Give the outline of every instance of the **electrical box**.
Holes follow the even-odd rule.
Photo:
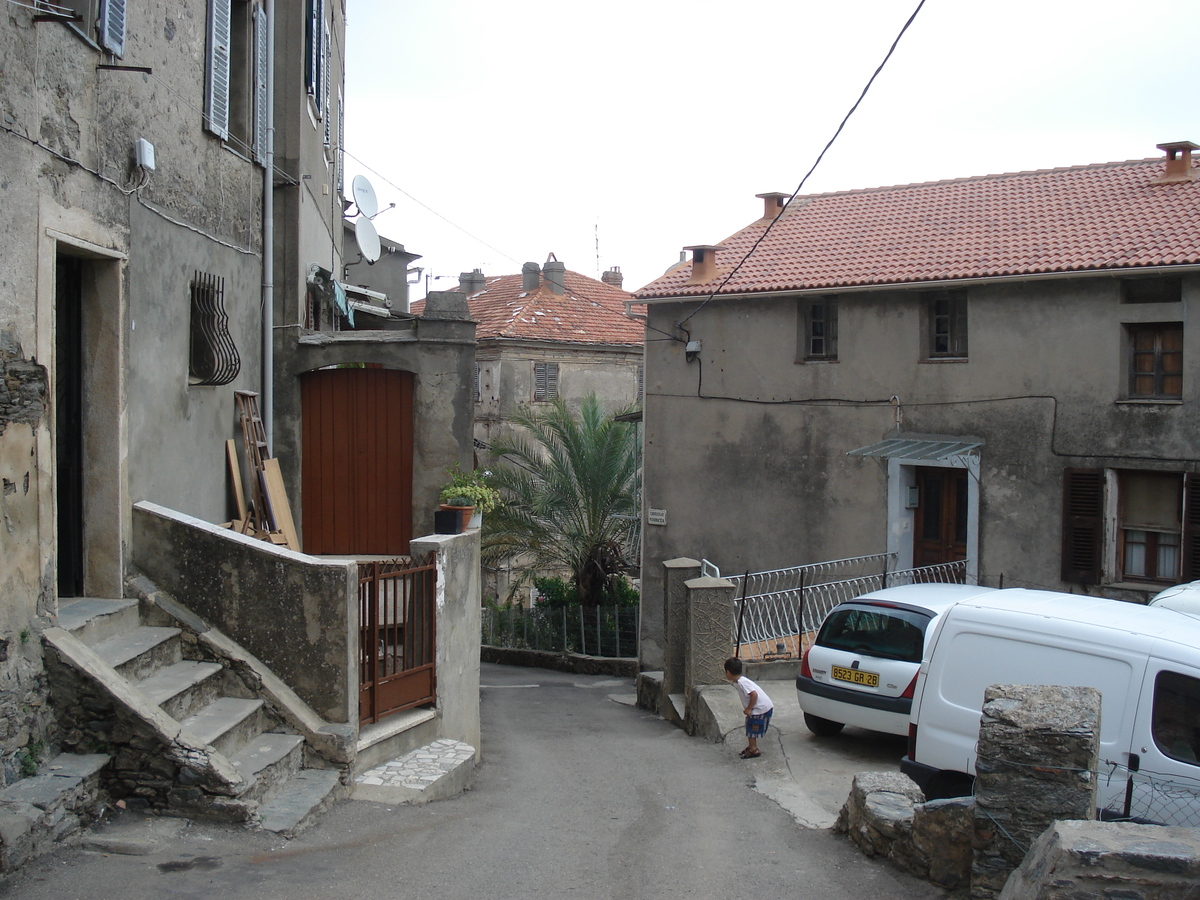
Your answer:
[[[153,144],[144,139],[138,139],[135,143],[135,156],[137,165],[147,171],[155,171],[155,149]]]

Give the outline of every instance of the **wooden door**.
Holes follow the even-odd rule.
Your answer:
[[[313,371],[302,375],[302,524],[304,552],[312,554],[407,555],[412,534],[413,373],[381,368],[339,368]]]
[[[82,265],[79,259],[59,255],[56,263],[55,364],[55,392],[57,539],[57,588],[60,598],[82,596],[84,592],[84,435],[83,376]]]
[[[919,567],[966,559],[968,494],[967,475],[965,469],[939,468],[918,468],[917,483],[919,494],[915,517],[915,534],[913,554],[913,567]]]

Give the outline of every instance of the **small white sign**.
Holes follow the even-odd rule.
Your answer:
[[[647,521],[649,525],[665,526],[667,522],[667,515],[665,509],[649,508],[647,512]]]

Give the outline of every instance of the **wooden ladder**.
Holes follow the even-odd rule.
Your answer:
[[[248,512],[247,519],[253,519],[253,527],[275,543],[284,545],[294,550],[300,551],[300,543],[291,513],[278,459],[270,456],[264,425],[259,410],[257,392],[235,391],[235,399],[244,440],[246,460],[251,473],[254,509]],[[240,483],[240,474],[234,478]]]

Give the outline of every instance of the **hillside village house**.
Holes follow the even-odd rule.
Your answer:
[[[645,528],[643,549],[643,667],[662,666],[661,563],[677,557],[707,558],[729,575],[887,551],[892,569],[964,559],[968,581],[1104,594],[1143,602],[1163,586],[1200,577],[1200,333],[1189,318],[1200,303],[1200,187],[1191,142],[1161,144],[1158,158],[804,196],[764,194],[764,215],[717,245],[691,246],[692,258],[636,292],[647,319],[645,413]]]
[[[488,449],[518,411],[533,412],[558,397],[574,408],[593,392],[610,412],[639,403],[642,377],[642,326],[626,314],[626,305],[634,296],[622,288],[622,274],[616,267],[603,273],[599,281],[568,269],[552,255],[543,265],[525,262],[520,275],[486,276],[478,270],[460,275],[459,291],[466,294],[478,341],[474,373],[474,434],[478,465],[485,467],[489,461]],[[489,588],[501,596],[507,591],[508,579],[501,573]],[[418,302],[415,311],[424,309]]]
[[[147,536],[180,529],[202,538],[181,542],[181,554],[212,540],[219,549],[187,563],[237,569],[239,560],[274,553],[275,572],[316,563],[213,527],[234,517],[224,441],[241,437],[233,392],[256,392],[302,538],[336,513],[300,485],[304,466],[362,479],[361,458],[408,478],[389,495],[374,486],[367,500],[386,503],[397,526],[387,533],[387,553],[406,553],[415,527],[428,534],[445,465],[470,461],[470,379],[474,348],[474,325],[450,308],[424,324],[404,315],[369,334],[341,333],[333,316],[314,315],[344,273],[341,151],[344,0],[180,0],[171,4],[128,4],[114,0],[9,3],[0,28],[0,155],[3,159],[0,278],[0,741],[0,791],[64,738],[49,691],[43,634],[52,631],[68,598],[124,598],[148,554],[169,569],[181,559],[147,546]],[[358,723],[357,628],[350,623],[345,572],[334,604],[311,603],[248,646],[323,716],[354,733]],[[366,405],[369,415],[396,419],[394,443],[354,456],[319,435],[342,436],[348,415]],[[236,591],[207,595],[205,614],[238,624]],[[242,608],[241,625],[286,593],[272,589]],[[330,379],[337,410],[303,405]],[[288,583],[302,593],[321,579],[296,576]],[[0,870],[17,852],[0,839]],[[360,484],[349,509],[356,515],[365,502]]]

